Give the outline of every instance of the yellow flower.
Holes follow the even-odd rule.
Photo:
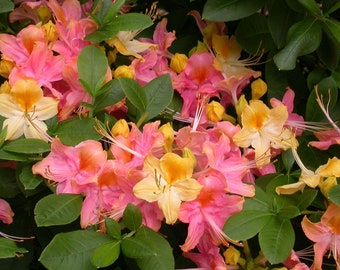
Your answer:
[[[143,52],[150,48],[155,48],[158,46],[156,45],[151,43],[141,42],[133,38],[141,31],[120,31],[116,36],[108,40],[106,40],[106,42],[109,46],[114,47],[116,48],[118,52],[124,55],[130,55],[135,57],[139,59],[143,58],[139,53]]]
[[[282,104],[270,110],[261,100],[251,100],[249,104],[242,111],[241,118],[242,128],[233,138],[234,143],[241,147],[247,147],[252,146],[255,151],[255,157],[257,166],[261,167],[269,163],[271,155],[270,148],[281,149],[285,150],[291,148],[293,143],[297,144],[296,140],[291,131],[283,127],[288,117],[288,112],[286,106]]]
[[[151,202],[157,202],[165,217],[167,224],[173,224],[176,222],[182,201],[190,201],[195,199],[199,194],[202,187],[192,176],[194,165],[194,161],[188,157],[181,157],[174,153],[167,153],[159,159],[151,155],[147,157],[144,163],[144,170],[150,174],[147,177],[143,179],[134,186],[133,191],[136,197]]]
[[[7,126],[7,134],[5,140],[13,140],[23,135],[27,138],[39,138],[47,141],[46,134],[47,126],[43,121],[53,117],[58,113],[58,102],[56,99],[49,97],[44,97],[43,92],[35,80],[31,79],[19,79],[13,86],[9,94],[0,94],[0,115],[4,116],[6,119],[3,123],[3,128]]]
[[[174,139],[174,131],[169,121],[168,123],[167,123],[163,125],[159,128],[159,132],[161,132],[164,136],[164,147],[167,152],[170,152],[171,150]]]

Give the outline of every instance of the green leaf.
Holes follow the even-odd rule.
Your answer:
[[[96,97],[94,104],[94,111],[97,112],[102,109],[108,106],[113,105],[122,100],[125,96],[125,94],[122,88],[120,83],[118,79],[113,79],[107,83],[99,90],[100,94]]]
[[[340,206],[340,185],[338,185],[334,187],[329,190],[328,195],[328,199],[329,199],[334,203]]]
[[[266,16],[257,13],[241,20],[237,27],[235,34],[238,42],[242,48],[250,54],[255,55],[260,53],[262,47],[266,51],[275,48],[275,46],[268,28]]]
[[[312,18],[306,18],[290,27],[288,34],[288,41],[284,48],[277,53],[274,57],[274,61],[277,66],[280,70],[291,70],[295,68],[296,64],[297,57],[311,53],[315,51],[319,46],[321,41],[322,33],[320,25],[316,19]]]
[[[152,25],[152,20],[147,16],[143,14],[135,13],[130,13],[126,14],[123,14],[116,17],[112,20],[106,23],[99,27],[97,31],[87,36],[86,39],[97,43],[112,38],[117,35],[118,31],[125,31],[142,30]]]
[[[17,255],[29,252],[25,248],[17,247],[16,242],[12,240],[0,237],[0,259],[16,257]]]
[[[308,206],[312,204],[312,203],[316,197],[318,193],[318,191],[314,189],[305,189],[301,195],[299,195],[298,199],[297,199],[295,204],[299,209],[301,211],[305,210]]]
[[[120,241],[113,241],[109,243],[107,243],[96,248],[94,252],[91,257],[91,263],[97,268],[101,268],[109,266],[115,262],[119,257],[120,253]]]
[[[338,89],[336,83],[332,77],[327,77],[320,81],[317,85],[319,96],[322,97],[324,104],[328,104],[328,110],[331,111],[336,105],[337,100],[338,96]],[[316,100],[316,92],[313,90],[308,98],[305,117],[307,121],[327,121],[326,117],[319,106]]]
[[[122,89],[129,100],[137,109],[143,113],[147,112],[146,111],[147,104],[147,100],[145,91],[135,80],[126,78],[120,78],[122,79],[118,79],[121,89]]]
[[[142,226],[138,230],[134,236],[128,238],[124,238],[121,245],[123,254],[128,257],[134,259],[141,270],[148,270],[152,269],[163,270],[170,270],[175,269],[174,259],[173,257],[172,250],[168,242],[161,236],[156,232],[146,227]]]
[[[230,217],[225,224],[223,228],[224,233],[229,237],[234,240],[246,240],[254,236],[274,217],[272,213],[259,210],[244,210],[237,213]]]
[[[91,257],[96,248],[105,244],[112,242],[112,238],[104,234],[91,231],[80,230],[65,233],[61,233],[55,236],[43,251],[39,259],[39,260],[44,266],[50,270],[70,269],[75,270],[91,270],[96,269],[91,263]]]
[[[265,212],[269,212],[271,208],[271,202],[268,198],[268,196],[260,187],[255,185],[255,196],[250,198],[246,198],[245,201],[243,208],[243,210],[252,210]],[[276,175],[273,175],[273,177],[276,177]]]
[[[100,25],[105,24],[109,22],[114,19],[118,13],[125,2],[124,0],[119,0],[114,3],[113,4],[111,0],[103,0],[102,2],[101,0],[95,8],[99,10],[95,13],[94,17],[99,21]]]
[[[265,1],[263,0],[254,0],[250,1],[246,0],[207,0],[203,10],[202,16],[204,20],[214,21],[227,22],[237,20],[248,16],[255,13],[264,5]]]
[[[83,200],[81,195],[75,194],[51,194],[41,199],[36,205],[34,210],[35,218],[38,227],[68,224],[72,222],[78,218],[81,210]]]
[[[50,150],[50,145],[46,142],[42,140],[38,139],[34,139],[33,138],[29,139],[20,139],[12,141],[11,141],[2,148],[6,151],[17,153],[32,154],[49,152]]]
[[[277,47],[278,48],[282,48],[286,41],[286,36],[290,26],[296,22],[301,18],[301,14],[295,12],[291,9],[287,5],[286,1],[271,0],[270,3],[268,13],[268,27],[272,37]]]
[[[316,4],[315,0],[298,0],[300,4],[301,4],[310,12],[315,15],[322,16],[322,12],[319,7],[317,3]]]
[[[61,122],[60,122],[58,126],[52,135],[59,137],[61,141],[65,144],[74,146],[78,144],[83,141],[91,139],[94,140],[99,140],[102,136],[96,132],[95,128],[96,124],[95,120],[92,118],[85,118],[81,119],[77,117],[74,117]]]
[[[23,185],[25,190],[31,190],[35,189],[38,185],[44,181],[44,179],[42,176],[33,174],[32,171],[32,164],[27,164],[29,165],[24,165],[21,169],[20,173],[19,174],[19,180]]]
[[[277,217],[281,219],[291,219],[299,215],[300,213],[300,212],[299,208],[293,205],[288,205],[283,207],[278,210]]]
[[[132,231],[136,231],[142,224],[142,216],[140,211],[137,207],[130,203],[126,206],[126,207],[123,213],[123,221],[127,228]]]
[[[289,255],[294,246],[295,236],[294,230],[289,220],[286,219],[272,218],[261,230],[259,233],[259,241],[260,247],[263,252],[266,259],[272,264],[283,262]]]
[[[1,0],[0,13],[4,13],[12,11],[15,7],[14,3],[12,2],[14,1],[8,0]]]
[[[91,45],[84,48],[79,54],[77,63],[78,67],[79,77],[80,81],[85,89],[91,96],[95,97],[98,91],[101,87],[104,81],[106,73],[108,68],[108,64],[107,59],[103,52],[97,47],[93,45]]]
[[[121,228],[118,222],[111,218],[107,217],[105,217],[105,225],[107,234],[109,235],[115,239],[117,239],[117,240],[121,238]]]
[[[340,41],[340,22],[332,18],[325,18],[323,21],[323,27],[330,36],[334,39],[335,39],[339,47]]]
[[[150,82],[146,85],[144,87],[145,92],[147,101],[147,105],[146,110],[147,116],[144,121],[146,122],[156,116],[164,110],[172,101],[173,93],[172,83],[169,75],[165,73],[165,75],[158,77]]]
[[[295,162],[295,159],[293,155],[291,150],[289,149],[290,150],[283,151],[281,155],[284,166],[287,172],[290,172]]]

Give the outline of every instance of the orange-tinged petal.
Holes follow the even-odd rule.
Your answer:
[[[214,49],[217,56],[221,56],[226,59],[227,58],[228,58],[230,53],[229,46],[229,40],[228,36],[223,36],[215,34],[213,34],[212,37],[212,45]]]
[[[340,206],[338,206],[334,204],[330,204],[322,217],[322,223],[327,224],[327,225],[331,230],[334,234],[340,234]]]
[[[187,179],[191,177],[193,172],[193,163],[191,159],[189,158],[183,158],[173,153],[166,153],[160,160],[160,166],[161,170],[164,175],[164,179],[170,184],[172,184],[177,181],[180,180]]]
[[[338,157],[333,157],[332,159],[328,159],[328,160],[327,164],[320,166],[317,170],[317,172],[320,176],[325,177],[330,177],[334,176],[336,177],[340,177],[340,159],[336,158]]]
[[[250,101],[249,105],[245,107],[243,111],[241,116],[242,122],[243,127],[251,129],[258,130],[262,128],[264,123],[268,118],[270,113],[270,110],[262,101],[258,100],[253,100],[251,101]]]
[[[326,236],[329,236],[331,233],[328,227],[326,226],[321,222],[313,223],[305,216],[302,221],[301,224],[303,230],[306,236],[311,240],[315,242],[320,242],[328,240]]]
[[[43,92],[42,90],[35,80],[31,79],[18,79],[20,80],[16,81],[11,90],[10,94],[12,98],[12,100],[20,106],[24,112],[26,112],[30,111],[33,106],[40,101],[40,100],[43,96]]]

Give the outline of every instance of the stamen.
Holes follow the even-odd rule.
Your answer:
[[[26,240],[31,240],[35,238],[34,236],[28,237],[19,237],[6,234],[2,232],[0,232],[0,236],[1,236],[7,239],[17,242],[22,242]]]
[[[340,129],[332,119],[330,116],[329,111],[329,106],[331,99],[331,95],[330,90],[328,91],[329,97],[326,108],[323,101],[323,97],[321,94],[321,96],[319,95],[317,85],[315,88],[316,97],[318,98],[316,100],[319,106],[328,120],[337,132],[340,134]]]
[[[122,143],[114,137],[110,131],[110,133],[106,131],[106,130],[99,121],[99,120],[95,118],[95,123],[96,121],[97,126],[95,126],[95,130],[101,135],[107,139],[107,141],[104,141],[113,144],[137,157],[142,158],[143,158],[143,155],[126,146],[126,145]]]

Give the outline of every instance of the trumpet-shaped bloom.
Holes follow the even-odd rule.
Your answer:
[[[302,221],[301,225],[304,232],[307,237],[311,240],[315,242],[314,247],[315,256],[314,257],[314,262],[311,269],[316,270],[321,270],[322,268],[323,257],[328,250],[331,251],[337,266],[337,269],[340,269],[340,207],[334,204],[330,204],[323,215],[320,222],[313,223],[305,216]]]
[[[43,121],[51,118],[56,115],[58,111],[57,107],[59,102],[55,99],[50,97],[44,97],[43,92],[35,80],[29,79],[19,79],[13,86],[9,94],[0,94],[0,115],[1,115],[7,118],[2,125],[7,128],[6,140],[13,140],[23,135],[27,138],[38,138],[46,140],[45,134],[47,130],[47,126]]]
[[[90,140],[84,141],[75,146],[66,146],[57,138],[52,140],[51,151],[48,156],[41,161],[35,164],[32,168],[33,174],[39,174],[49,180],[58,183],[57,189],[57,193],[74,193],[78,194],[82,192],[86,192],[87,188],[93,184],[97,185],[98,177],[105,165],[107,158],[107,153],[103,150],[101,145],[99,142]]]
[[[255,151],[255,159],[258,166],[262,167],[270,162],[271,153],[270,148],[282,149],[286,150],[292,147],[292,144],[295,139],[291,131],[283,127],[288,117],[287,109],[285,105],[280,105],[270,110],[261,100],[251,100],[249,104],[243,109],[241,117],[242,125],[242,129],[233,137],[233,141],[240,147],[247,147],[252,146]]]
[[[149,202],[153,202],[157,201],[159,206],[163,213],[168,224],[173,224],[176,222],[182,201],[190,201],[195,199],[202,189],[202,185],[192,178],[194,163],[191,158],[181,157],[174,153],[167,153],[158,159],[150,155],[145,159],[144,168],[149,174],[146,178],[143,179],[134,186],[133,191],[136,197],[143,199]]]

